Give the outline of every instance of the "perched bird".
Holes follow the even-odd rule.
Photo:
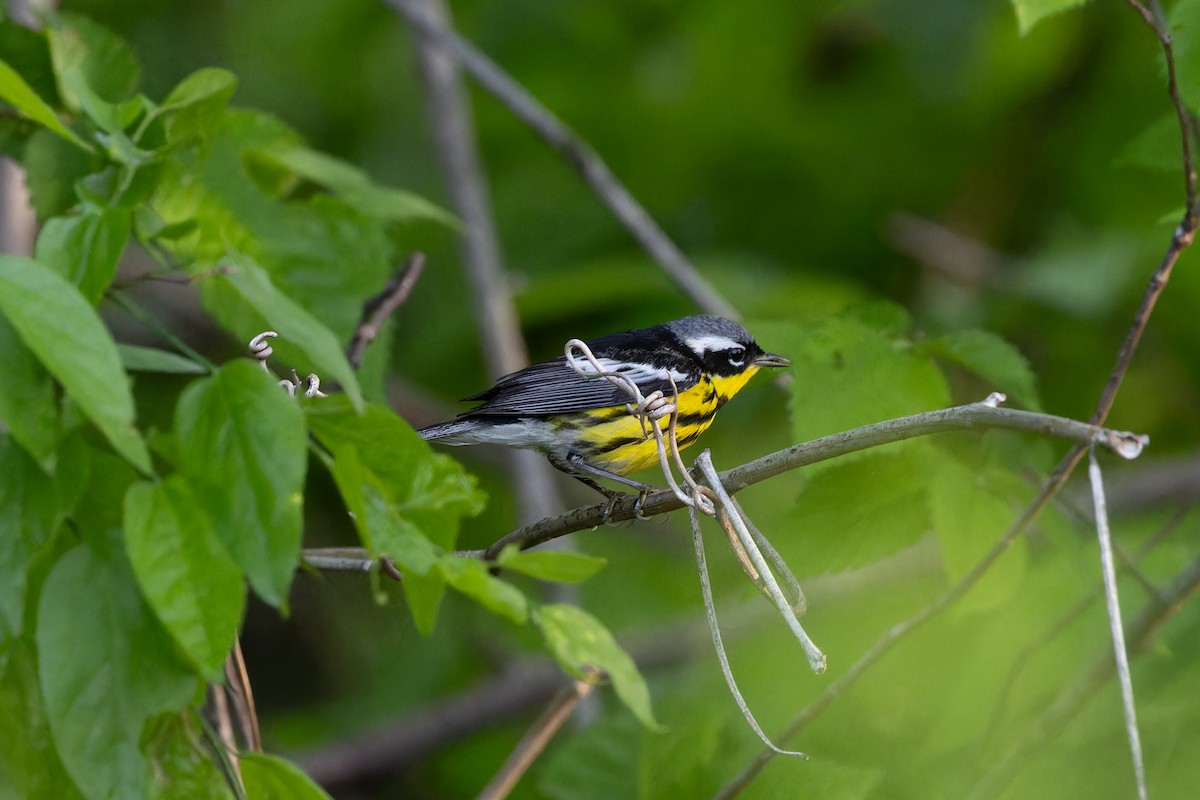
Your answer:
[[[496,444],[544,452],[552,465],[603,494],[611,501],[622,495],[595,482],[595,477],[613,480],[644,492],[654,488],[624,477],[658,463],[655,435],[630,408],[631,395],[608,379],[578,375],[563,356],[554,360],[535,364],[500,379],[492,388],[466,399],[481,404],[452,420],[418,430],[420,437],[451,445]],[[789,359],[764,351],[741,324],[717,316],[697,315],[646,328],[608,335],[586,342],[603,371],[621,374],[634,382],[645,397],[661,391],[660,409],[673,401],[677,406],[676,434],[679,450],[690,445],[711,425],[717,411],[762,367],[787,367]],[[581,357],[578,361],[585,371],[595,372]]]

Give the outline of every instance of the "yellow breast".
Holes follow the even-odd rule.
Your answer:
[[[624,476],[658,464],[657,444],[653,433],[643,429],[640,421],[622,405],[589,411],[560,422],[563,434],[572,433],[576,439],[572,449],[593,466]],[[711,424],[718,409],[744,386],[758,368],[752,366],[736,376],[726,377],[704,375],[696,385],[679,393],[677,404],[676,440],[680,450],[690,446]],[[665,434],[666,420],[661,423]]]

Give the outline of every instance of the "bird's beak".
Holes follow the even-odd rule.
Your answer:
[[[766,367],[783,368],[791,365],[790,359],[780,355],[769,353],[763,353],[752,360],[752,363],[756,366],[761,368]]]

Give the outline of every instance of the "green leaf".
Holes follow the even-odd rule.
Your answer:
[[[433,570],[427,574],[405,573],[403,584],[403,590],[414,624],[421,635],[428,636],[433,632],[441,600],[445,593],[445,578],[439,570]]]
[[[94,134],[109,160],[134,170],[152,159],[153,154],[136,146],[125,131],[146,112],[146,102],[137,97],[122,103],[133,91],[138,79],[139,68],[128,46],[108,30],[84,17],[69,14],[59,16],[56,24],[47,30],[51,56],[59,83],[59,92],[65,104],[73,110],[81,111],[100,130]]]
[[[522,551],[514,545],[509,545],[502,550],[497,559],[498,566],[536,578],[563,583],[581,583],[589,579],[607,564],[607,559],[580,553],[542,549]]]
[[[0,374],[5,376],[3,389],[0,393],[0,420],[15,440],[48,471],[54,466],[58,431],[58,411],[52,379],[41,363],[18,337],[16,332],[4,317],[0,315]]]
[[[114,342],[95,311],[74,286],[45,266],[18,256],[0,255],[0,308],[26,345],[63,386],[68,395],[100,430],[118,452],[146,474],[151,471],[149,454],[134,424],[134,403]]]
[[[950,393],[945,378],[928,356],[916,350],[902,334],[909,321],[901,308],[881,303],[857,306],[807,329],[791,324],[756,322],[750,326],[762,340],[771,342],[775,351],[787,354],[793,362],[792,373],[798,377],[791,385],[791,410],[793,434],[797,441],[805,441],[893,418],[945,407],[950,403]],[[813,474],[829,468],[829,463],[807,468],[806,473]]]
[[[190,710],[182,713],[172,713],[160,715],[149,722],[144,737],[144,752],[155,768],[155,784],[149,797],[153,800],[205,800],[210,798],[233,800],[234,795],[223,774],[198,736],[203,724],[196,713]]]
[[[1127,144],[1120,156],[1116,159],[1116,164],[1148,168],[1169,173],[1173,175],[1178,173],[1182,165],[1181,148],[1181,135],[1178,117],[1173,113],[1166,113],[1145,128],[1140,134]],[[1173,220],[1177,220],[1182,214],[1173,214]]]
[[[148,127],[151,122],[161,123],[167,141],[178,141],[192,136],[203,135],[217,125],[237,87],[237,77],[226,70],[214,68],[202,68],[184,78],[151,114],[151,119],[142,127]]]
[[[303,417],[297,405],[255,362],[239,359],[222,367],[214,376],[194,382],[182,395],[176,410],[176,428],[180,444],[181,470],[190,480],[197,498],[211,516],[219,539],[247,575],[254,590],[271,605],[284,606],[294,570],[299,561],[303,491],[307,462]]]
[[[445,587],[444,576],[436,567],[442,551],[414,524],[402,515],[390,498],[391,491],[382,480],[362,464],[357,448],[347,447],[339,450],[330,467],[333,477],[362,542],[372,556],[381,551],[397,565],[404,575],[402,587],[416,626],[423,635],[430,635],[435,625],[437,612]]]
[[[239,259],[237,264],[229,264],[213,280],[228,285],[260,315],[269,327],[280,334],[279,346],[284,353],[289,348],[295,348],[304,354],[324,381],[332,379],[339,382],[356,410],[362,410],[363,400],[356,377],[345,356],[341,346],[328,327],[275,287],[265,271],[246,259]]]
[[[0,796],[37,800],[82,800],[82,795],[65,770],[51,734],[38,677],[37,655],[31,635],[17,640],[8,654],[7,664],[0,668],[0,740],[6,745],[0,748]]]
[[[58,751],[69,774],[88,797],[146,797],[152,778],[152,768],[139,749],[143,726],[152,715],[184,707],[201,685],[175,653],[174,647],[143,600],[120,550],[110,547],[106,558],[80,545],[61,558],[45,581],[39,606],[37,638],[40,677],[48,719]]]
[[[264,149],[253,151],[252,155],[320,185],[333,192],[341,200],[365,215],[401,222],[419,219],[427,219],[458,229],[462,224],[455,216],[422,197],[410,192],[379,186],[372,181],[366,173],[336,158],[304,147],[295,146],[281,149]]]
[[[70,13],[59,14],[49,31],[51,55],[61,79],[64,72],[77,72],[95,94],[109,102],[114,103],[127,99],[134,93],[140,78],[140,68],[132,48],[114,32],[86,16]]]
[[[11,634],[21,632],[24,617],[28,573],[35,555],[47,545],[59,521],[58,498],[55,484],[9,436],[0,435],[0,514],[0,620]]]
[[[0,21],[0,58],[17,72],[51,108],[58,105],[57,85],[50,57],[48,43],[43,31],[22,25],[11,18],[11,13],[8,18]]]
[[[33,132],[26,143],[22,156],[31,201],[40,222],[63,214],[80,203],[75,186],[88,175],[102,168],[101,158],[95,154],[83,151],[47,130],[40,129]]]
[[[1026,35],[1036,23],[1045,18],[1084,4],[1089,0],[1011,0],[1017,15],[1021,33]]]
[[[441,558],[438,566],[448,584],[460,592],[476,600],[491,612],[506,617],[517,624],[524,624],[528,616],[528,601],[524,594],[514,586],[489,574],[489,566],[479,559],[459,557],[451,554]]]
[[[140,69],[129,46],[109,30],[85,17],[72,14],[63,14],[47,31],[51,56],[59,82],[60,95],[69,108],[81,111],[108,134],[107,144],[110,155],[123,162],[131,163],[126,156],[134,149],[123,129],[133,120],[124,118],[123,110],[117,104],[131,95],[138,82]]]
[[[941,547],[944,569],[950,582],[958,581],[992,548],[1018,516],[1019,511],[989,490],[985,476],[948,459],[940,468],[929,472],[928,490],[932,525]],[[996,608],[1010,600],[1019,589],[1025,572],[1025,538],[1020,536],[990,570],[982,577],[958,606],[959,610],[974,611]]]
[[[648,688],[632,659],[616,642],[601,622],[586,611],[571,605],[553,604],[538,608],[534,616],[535,622],[542,630],[547,647],[564,670],[580,679],[586,679],[585,667],[596,667],[607,675],[620,699],[645,726],[655,729],[659,727],[654,718]]]
[[[1036,389],[1036,377],[1027,360],[1016,347],[996,334],[980,330],[967,330],[950,333],[923,344],[922,349],[936,357],[957,363],[989,381],[996,389],[1005,393],[1013,400],[1030,410],[1041,411]]]
[[[132,216],[128,209],[120,207],[102,209],[93,208],[77,216],[51,218],[42,228],[36,241],[35,256],[37,261],[51,267],[78,287],[80,291],[93,305],[97,305],[110,285],[131,232]]]
[[[803,765],[803,775],[801,779],[785,770],[764,771],[760,777],[754,781],[754,796],[767,800],[786,800],[799,795],[820,798],[837,798],[841,800],[869,800],[887,795],[881,788],[887,785],[888,770],[884,767],[855,760],[850,763],[841,763],[831,758],[815,758]]]
[[[270,755],[254,753],[242,755],[240,759],[240,769],[247,796],[253,800],[329,800],[329,796],[314,782],[297,767],[288,761]]]
[[[263,170],[261,159],[249,159],[249,153],[259,149],[285,149],[299,145],[300,136],[273,117],[239,109],[226,109],[207,118],[202,137],[192,146],[180,147],[163,169],[153,199],[154,209],[171,231],[184,224],[192,226],[191,232],[163,243],[180,263],[200,274],[227,262],[232,253],[253,260],[267,272],[274,286],[316,317],[334,333],[340,346],[351,334],[360,317],[363,299],[380,291],[400,254],[390,224],[359,212],[333,196],[320,193],[294,194],[296,177],[277,168]],[[220,323],[245,340],[263,330],[262,318],[221,281],[204,280],[200,284],[205,305]],[[288,353],[289,343],[280,343],[280,353]]]
[[[390,505],[390,512],[412,525],[439,549],[449,550],[455,547],[459,518],[477,514],[482,510],[484,497],[476,488],[474,480],[450,457],[432,451],[407,423],[386,407],[369,403],[362,415],[355,414],[345,398],[331,397],[308,405],[306,409],[310,431],[334,457],[335,471],[338,458],[353,450],[362,470],[360,474]],[[387,531],[369,530],[363,541],[373,555],[395,555]],[[399,536],[407,538],[410,534],[406,529]]]
[[[209,67],[200,69],[188,75],[176,85],[159,106],[157,113],[174,112],[218,98],[222,105],[232,97],[237,85],[237,77],[232,73],[223,69]]]
[[[448,456],[433,453],[408,424],[385,407],[369,403],[361,416],[354,413],[346,397],[332,397],[308,404],[306,409],[310,431],[332,456],[330,468],[363,543],[373,557],[390,556],[405,574],[403,588],[419,631],[431,632],[444,583],[442,572],[433,569],[443,552],[454,548],[461,517],[480,513],[484,499],[469,476]]]
[[[144,372],[189,375],[200,375],[208,372],[208,368],[190,359],[172,352],[154,348],[118,343],[117,347],[122,363],[127,370]]]
[[[1181,97],[1189,110],[1193,113],[1200,111],[1200,75],[1197,71],[1200,67],[1200,0],[1179,0],[1172,5],[1168,15],[1169,28],[1173,41],[1173,50],[1175,58],[1175,72]],[[1175,134],[1173,151],[1175,155],[1174,171],[1178,171],[1181,165],[1180,136],[1177,118],[1172,114]]]
[[[804,535],[775,540],[786,562],[799,564],[819,564],[821,570],[835,572],[864,565],[891,554],[915,542],[927,533],[929,522],[925,481],[918,478],[946,457],[924,442],[915,442],[904,448],[887,452],[875,450],[853,460],[840,459],[813,477],[801,494],[788,525]]]
[[[652,796],[638,793],[638,770],[630,767],[646,763],[643,754],[643,729],[631,714],[604,714],[593,722],[574,730],[539,758],[536,780],[537,789],[547,800],[598,800],[602,798],[631,798]],[[660,763],[648,768],[662,767]],[[662,789],[659,782],[654,788]]]
[[[207,514],[183,480],[176,476],[160,484],[137,483],[128,490],[124,504],[127,552],[142,592],[152,609],[199,672],[212,683],[221,681],[222,666],[236,636],[244,608],[243,574],[219,541]]]
[[[20,113],[78,147],[90,151],[90,147],[61,122],[54,111],[25,81],[8,63],[0,60],[0,99],[12,106]]]

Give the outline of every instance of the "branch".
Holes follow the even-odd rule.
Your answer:
[[[1153,30],[1162,48],[1167,71],[1167,89],[1180,127],[1181,139],[1181,151],[1185,183],[1186,207],[1183,226],[1189,227],[1194,231],[1196,227],[1198,191],[1196,170],[1194,164],[1194,149],[1197,136],[1197,120],[1187,109],[1178,87],[1176,62],[1173,49],[1173,43],[1161,5],[1157,0],[1144,4],[1138,0],[1127,0],[1142,18],[1144,23]],[[1190,218],[1190,226],[1186,224]]]
[[[424,253],[414,252],[399,269],[381,292],[364,303],[361,320],[346,348],[347,358],[352,368],[356,370],[360,368],[365,349],[378,335],[380,328],[396,309],[406,301],[422,272],[425,261]]]
[[[995,428],[1014,430],[1074,440],[1084,443],[1094,440],[1126,458],[1135,458],[1146,443],[1145,437],[1098,427],[1063,417],[974,403],[876,423],[789,447],[718,474],[730,494],[788,471],[872,447],[943,432]],[[630,496],[614,503],[580,507],[510,532],[485,550],[463,551],[458,554],[492,560],[510,543],[526,549],[578,531],[592,529],[605,522],[617,522],[635,519],[637,497]],[[322,569],[371,570],[373,563],[362,548],[308,549],[303,555],[311,566]],[[684,506],[674,493],[666,489],[647,496],[640,509],[643,516],[663,515]],[[1066,478],[1062,463],[1044,485],[1038,497],[1022,517],[1022,526],[1033,519]]]
[[[388,4],[426,39],[455,56],[472,77],[547,143],[558,151],[579,173],[585,182],[646,252],[652,257],[685,295],[704,311],[737,320],[739,316],[735,308],[714,289],[612,172],[594,149],[540,103],[526,90],[478,49],[425,14],[420,0],[387,0]]]
[[[446,40],[451,22],[445,0],[404,0],[403,6],[411,24],[418,30],[417,51],[437,153],[453,206],[465,225],[459,241],[480,329],[483,354],[492,377],[498,378],[527,366],[528,359],[495,228],[490,199],[475,141],[473,119],[459,76],[458,68]],[[509,454],[523,521],[542,518],[563,506],[547,463],[531,454],[519,451]],[[443,37],[430,35],[428,31],[446,32]]]
[[[562,690],[522,738],[499,771],[478,795],[479,800],[503,800],[511,791],[579,704],[591,694],[597,685],[598,671],[589,670],[591,680],[576,680],[570,688]]]
[[[1111,649],[1097,655],[1086,668],[1078,673],[1068,686],[1046,709],[1034,725],[1027,727],[1012,749],[992,762],[992,767],[974,787],[970,798],[994,797],[1000,793],[1033,752],[1042,748],[1059,734],[1097,692],[1116,674]],[[1200,590],[1200,557],[1181,570],[1159,596],[1151,599],[1126,631],[1135,656],[1148,651],[1162,625]]]
[[[756,483],[803,466],[883,444],[947,431],[988,428],[1000,428],[1023,431],[1087,442],[1098,436],[1107,440],[1099,442],[1119,452],[1126,447],[1135,456],[1144,442],[1137,437],[1057,416],[1002,408],[977,403],[914,415],[858,428],[787,448],[722,473],[721,480],[731,494]],[[513,531],[482,552],[474,551],[470,553],[492,561],[504,546],[514,544],[525,549],[571,533],[596,527],[605,521],[605,504],[577,509]],[[650,516],[675,510],[683,506],[670,491],[649,494],[641,508],[642,515]],[[607,521],[617,522],[634,518],[635,497],[613,503]]]
[[[1137,724],[1135,703],[1125,634],[1122,626],[1112,539],[1105,500],[1102,474],[1094,447],[1089,449],[1089,465],[1088,472],[1093,494],[1096,526],[1098,539],[1105,596],[1115,663],[1122,696],[1127,735],[1136,779],[1139,800],[1147,800],[1147,794],[1143,753]]]
[[[1092,422],[1100,425],[1106,420],[1158,298],[1165,288],[1175,264],[1184,251],[1192,244],[1200,219],[1200,211],[1197,207],[1198,196],[1197,177],[1193,153],[1197,135],[1197,123],[1195,117],[1188,111],[1180,94],[1176,76],[1176,65],[1171,38],[1159,3],[1155,0],[1145,5],[1137,0],[1127,0],[1154,32],[1162,48],[1167,70],[1167,88],[1180,127],[1182,168],[1185,184],[1185,211],[1158,266],[1144,292],[1142,301],[1119,351],[1113,370],[1099,400]],[[1075,458],[1076,465],[1082,457],[1081,450]]]
[[[451,698],[432,703],[383,728],[367,731],[351,739],[326,745],[320,750],[296,759],[306,773],[324,787],[332,789],[397,774],[419,763],[446,746],[478,731],[486,730],[519,714],[548,702],[565,683],[561,667],[547,659],[513,665],[501,673]],[[641,671],[679,664],[706,650],[706,633],[700,625],[689,623],[623,644]]]
[[[248,751],[261,754],[263,748],[259,723],[253,693],[239,639],[235,638],[233,647],[225,663],[226,678],[230,694],[233,698],[238,721],[242,729],[242,735]]]

